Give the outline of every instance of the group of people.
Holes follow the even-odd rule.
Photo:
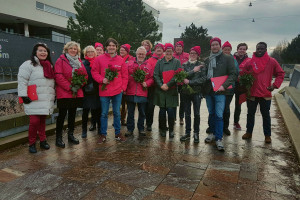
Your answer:
[[[36,153],[36,139],[38,134],[42,150],[51,148],[46,140],[45,129],[46,116],[53,113],[55,99],[57,100],[58,114],[56,125],[56,146],[64,149],[65,145],[62,136],[65,118],[68,114],[68,143],[79,144],[79,140],[74,135],[74,131],[76,111],[78,107],[83,108],[82,115],[82,138],[86,138],[89,112],[91,111],[91,122],[90,131],[98,130],[99,137],[99,143],[106,142],[109,108],[112,104],[113,116],[113,125],[115,132],[115,139],[119,141],[125,141],[127,137],[132,137],[135,129],[135,108],[138,108],[137,130],[140,136],[146,136],[146,131],[152,131],[153,118],[155,106],[159,106],[159,133],[163,138],[168,134],[170,139],[174,137],[174,126],[176,119],[176,109],[179,105],[179,125],[185,125],[185,132],[180,138],[181,142],[190,140],[192,129],[191,108],[193,104],[193,143],[199,143],[200,123],[200,107],[202,98],[205,98],[209,114],[207,131],[208,135],[204,141],[208,143],[215,142],[218,151],[224,151],[223,134],[229,135],[230,104],[235,94],[234,128],[240,131],[239,118],[241,111],[239,83],[239,72],[244,71],[251,72],[255,79],[247,100],[248,113],[247,118],[247,131],[241,138],[248,139],[252,137],[256,107],[259,103],[263,119],[263,127],[266,143],[271,143],[271,123],[269,110],[271,105],[271,93],[275,88],[279,88],[284,78],[284,72],[276,60],[270,57],[267,52],[267,44],[263,42],[258,43],[251,59],[247,55],[248,46],[244,43],[238,44],[236,54],[231,55],[232,47],[229,42],[221,43],[221,39],[216,37],[211,39],[210,44],[211,49],[210,56],[200,63],[201,46],[193,46],[188,53],[184,53],[184,41],[179,41],[174,46],[170,43],[157,43],[152,54],[152,43],[148,40],[144,40],[136,51],[136,58],[130,55],[130,44],[124,44],[119,47],[118,42],[114,38],[109,38],[104,45],[98,42],[83,49],[84,61],[80,59],[81,52],[80,45],[74,41],[69,42],[64,46],[63,53],[53,66],[50,55],[50,51],[46,44],[39,43],[34,46],[30,60],[23,63],[20,67],[18,75],[18,96],[23,99],[25,112],[30,118],[29,131],[29,149],[30,153]],[[72,87],[71,82],[74,72],[79,69],[87,73],[87,82],[79,88]],[[225,82],[217,90],[211,79],[227,75]],[[184,81],[179,84],[174,76],[179,68],[187,73]],[[29,85],[36,85],[37,100],[31,100],[28,95],[28,89]],[[145,79],[139,81],[135,78],[137,70],[143,70]],[[124,136],[121,131],[121,125],[127,125],[127,131]],[[115,71],[117,75],[113,77],[108,74],[110,70]],[[276,80],[271,83],[274,75]],[[119,48],[119,56],[117,52]]]

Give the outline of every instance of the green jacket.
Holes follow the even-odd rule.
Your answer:
[[[167,91],[164,91],[160,88],[163,84],[163,77],[162,73],[166,71],[174,70],[175,72],[181,66],[180,61],[174,58],[167,62],[165,58],[163,58],[157,62],[154,71],[154,75],[153,75],[156,85],[154,93],[154,98],[153,102],[155,106],[156,105],[160,107],[167,107],[165,108],[173,107],[177,107],[178,105],[178,98],[177,85],[175,81],[174,76],[167,84],[169,88]]]
[[[195,66],[203,65],[205,64],[199,61],[198,61],[195,63],[191,63],[188,61],[182,65],[183,69],[188,73],[188,75],[187,79],[189,80],[189,84],[195,93],[201,93],[201,88],[202,90],[203,85],[207,80],[207,78],[205,66],[200,69],[200,71],[196,72],[193,71],[193,70]],[[190,95],[190,91],[184,87],[183,87],[181,91],[182,94],[185,94]]]
[[[216,57],[216,63],[217,65],[213,72],[213,77],[217,77],[221,76],[228,75],[228,77],[226,81],[224,82],[223,86],[225,89],[225,91],[221,92],[219,92],[216,94],[227,95],[230,93],[230,90],[226,90],[229,86],[234,84],[237,80],[238,75],[236,70],[233,57],[229,55],[228,55],[223,54],[223,53]],[[207,80],[203,89],[204,93],[205,94],[211,94],[215,93],[213,90],[211,81],[209,79],[208,82]],[[209,63],[209,58],[207,58],[204,62],[207,67],[206,70],[206,74],[207,74]]]

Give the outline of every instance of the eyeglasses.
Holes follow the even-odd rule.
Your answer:
[[[197,55],[197,53],[193,52],[191,52],[190,55]]]
[[[141,55],[147,55],[144,53],[139,53],[135,55],[143,56]]]
[[[85,53],[94,53],[94,51],[88,51]]]

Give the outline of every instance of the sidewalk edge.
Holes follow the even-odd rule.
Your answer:
[[[300,140],[299,127],[300,121],[290,107],[286,101],[282,94],[276,94],[274,95],[278,106],[283,118],[284,122],[286,126],[291,139],[294,146],[299,160],[300,160]]]

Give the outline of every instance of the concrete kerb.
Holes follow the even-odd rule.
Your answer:
[[[295,114],[286,101],[282,94],[275,94],[274,96],[278,106],[281,113],[291,139],[297,153],[298,158],[300,161],[300,140],[299,127],[300,121]]]

